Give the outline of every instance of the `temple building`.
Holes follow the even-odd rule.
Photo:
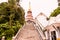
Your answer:
[[[32,14],[31,5],[29,1],[29,8],[27,12],[27,15],[25,19],[26,23],[24,25],[13,38],[13,40],[60,40],[60,14],[55,17],[51,17],[49,18],[43,13],[42,12],[39,14],[37,16],[34,20]],[[58,0],[58,6],[60,6],[60,0]]]
[[[44,37],[43,35],[40,34],[43,34],[43,32],[41,30],[39,31],[40,28],[39,28],[39,26],[36,25],[36,23],[35,23],[32,15],[32,12],[30,7],[30,3],[29,3],[29,10],[27,11],[26,22],[23,27],[18,31],[18,33],[14,36],[12,40],[43,40],[44,38],[41,38]],[[39,28],[39,29],[38,28]],[[40,32],[41,31],[41,32]]]
[[[48,21],[48,24],[45,28],[46,39],[51,40],[60,40],[60,14],[55,17],[51,17]]]
[[[35,20],[40,21],[38,22],[40,26],[43,30],[46,38],[46,40],[60,40],[60,14],[55,17],[50,17],[48,20],[48,17],[42,13],[40,13],[36,18]]]

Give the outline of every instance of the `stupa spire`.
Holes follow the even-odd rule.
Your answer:
[[[33,21],[33,18],[31,8],[31,4],[29,0],[29,7],[27,12],[26,21],[30,21],[28,20]]]

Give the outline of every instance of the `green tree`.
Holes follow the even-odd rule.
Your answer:
[[[57,16],[59,13],[60,15],[60,7],[56,8],[51,14],[50,17]]]
[[[23,25],[25,21],[25,19],[24,15],[25,15],[24,11],[22,7],[18,5],[16,5],[16,1],[14,0],[9,0],[8,4],[7,2],[5,2],[1,3],[0,6],[0,38],[3,36],[7,37],[6,38],[6,40],[11,40],[12,36],[16,35],[17,32],[21,27]],[[13,2],[14,2],[14,3],[13,4]],[[18,6],[19,6],[19,7],[18,8]]]
[[[16,4],[16,0],[8,0],[8,3],[11,5],[15,5]]]

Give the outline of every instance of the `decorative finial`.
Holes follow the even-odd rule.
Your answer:
[[[31,2],[29,0],[29,9],[31,12]]]

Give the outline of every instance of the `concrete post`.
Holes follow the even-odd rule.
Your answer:
[[[15,37],[12,37],[12,40],[15,40]]]
[[[4,37],[3,35],[2,40],[5,40],[5,36]]]

